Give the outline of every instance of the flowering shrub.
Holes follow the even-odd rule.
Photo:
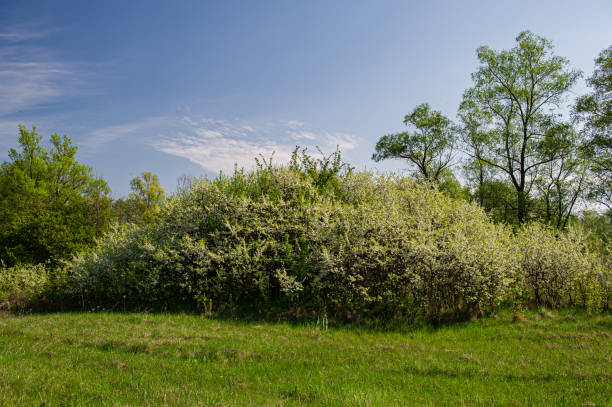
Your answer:
[[[591,301],[603,306],[606,294],[603,273],[574,235],[556,234],[538,225],[527,226],[516,237],[507,226],[492,223],[479,206],[450,198],[430,185],[417,183],[403,177],[377,176],[367,172],[357,172],[341,164],[338,156],[319,159],[295,154],[289,166],[275,167],[264,161],[255,172],[237,171],[230,177],[198,181],[189,190],[166,201],[157,220],[149,225],[116,227],[91,250],[76,257],[68,266],[70,291],[92,307],[197,308],[208,311],[243,309],[284,312],[298,309],[315,314],[330,314],[350,319],[370,315],[402,316],[441,319],[473,317],[493,310],[502,301],[530,301],[555,306]]]
[[[43,293],[46,287],[48,280],[48,274],[43,265],[19,265],[8,268],[0,267],[0,308],[6,308],[8,309],[21,307],[37,296]]]
[[[562,233],[554,229],[535,223],[523,228],[518,234],[517,238],[521,264],[521,273],[517,281],[521,288],[523,301],[538,305],[544,305],[554,307],[582,305],[588,308],[597,310],[608,306],[611,292],[611,285],[610,272],[595,253],[589,251],[587,243],[587,236],[580,230],[576,228],[570,228],[568,232]]]

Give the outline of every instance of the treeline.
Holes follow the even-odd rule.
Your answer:
[[[572,69],[568,60],[554,54],[552,42],[525,30],[516,39],[516,46],[509,50],[497,51],[484,46],[476,50],[480,65],[472,75],[473,86],[465,91],[458,109],[458,124],[424,103],[405,116],[404,123],[411,127],[409,131],[385,135],[378,141],[373,159],[377,161],[393,158],[406,160],[414,167],[416,177],[436,182],[454,196],[474,200],[497,221],[519,225],[535,219],[563,230],[576,215],[579,204],[590,203],[609,214],[597,221],[610,227],[609,212],[612,208],[612,46],[602,51],[595,61],[595,72],[586,80],[592,91],[572,101],[570,90],[581,76],[579,71]],[[451,170],[460,171],[467,184],[462,188]],[[589,224],[598,216],[592,212],[586,214]]]
[[[612,47],[601,52],[589,81],[592,92],[571,102],[566,95],[581,74],[570,68],[568,60],[554,55],[550,41],[523,31],[510,51],[478,48],[480,66],[472,76],[475,86],[465,91],[456,124],[424,102],[404,119],[409,131],[383,136],[376,145],[373,160],[404,159],[415,169],[412,177],[372,175],[342,162],[340,152],[316,157],[297,147],[288,165],[276,166],[260,157],[256,170],[208,179],[180,178],[176,194],[166,195],[156,175],[146,171],[130,182],[131,192],[127,198],[113,199],[106,181],[94,176],[92,168],[76,161],[76,148],[67,136],[52,135],[47,148],[35,129],[19,128],[19,150],[12,149],[0,172],[0,307],[27,307],[103,309],[193,309],[222,312],[239,310],[316,315],[328,314],[348,319],[379,315],[413,319],[422,316],[435,319],[471,317],[494,311],[498,306],[581,306],[593,311],[609,308],[612,298],[610,239],[612,219],[611,194]],[[562,114],[569,102],[572,115]],[[458,170],[467,183],[459,184]]]

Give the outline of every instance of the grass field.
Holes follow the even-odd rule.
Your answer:
[[[612,314],[590,317],[577,312],[531,313],[524,314],[524,320],[512,322],[512,314],[501,314],[497,317],[441,327],[403,328],[388,331],[346,326],[323,329],[314,324],[299,324],[216,320],[194,315],[79,313],[28,315],[0,314],[0,405],[7,406],[106,405],[111,406],[144,405],[216,406],[253,405],[285,406],[306,405],[336,406],[447,405],[540,405],[597,406],[612,405]]]

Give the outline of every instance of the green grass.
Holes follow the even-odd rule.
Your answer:
[[[346,326],[323,330],[312,324],[293,325],[284,323],[229,321],[182,314],[134,314],[78,313],[27,315],[0,314],[0,404],[8,406],[104,405],[112,406],[141,405],[209,405],[213,406],[256,405],[283,406],[308,405],[336,406],[449,405],[513,405],[520,406],[543,405],[594,406],[612,405],[612,314],[590,317],[577,312],[534,313],[526,313],[524,321],[512,322],[512,314],[502,314],[498,317],[440,327],[408,328],[386,331]]]

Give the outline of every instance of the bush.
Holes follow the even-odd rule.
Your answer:
[[[8,268],[0,267],[0,309],[17,309],[25,307],[44,292],[48,282],[48,274],[43,264],[37,265],[19,265]]]
[[[574,306],[578,305],[597,310],[608,306],[610,297],[610,289],[611,283],[609,269],[604,265],[599,256],[588,249],[587,235],[577,227],[570,228],[567,232],[560,232],[555,229],[535,223],[522,228],[517,237],[521,260],[521,274],[518,282],[521,286],[522,300],[535,305],[553,307]]]
[[[603,307],[610,281],[574,235],[556,234],[538,225],[527,226],[516,237],[509,227],[491,222],[479,206],[448,197],[433,186],[394,176],[377,176],[367,172],[356,172],[340,162],[339,153],[318,159],[296,152],[290,165],[276,168],[263,159],[255,172],[236,171],[232,176],[198,181],[189,190],[166,201],[154,223],[138,226],[119,226],[98,242],[95,248],[76,257],[67,267],[69,291],[91,308],[201,309],[207,311],[294,312],[341,317],[348,319],[379,316],[415,319],[419,315],[438,320],[472,317],[495,310],[500,303],[534,301],[551,306],[560,306],[589,301]]]

